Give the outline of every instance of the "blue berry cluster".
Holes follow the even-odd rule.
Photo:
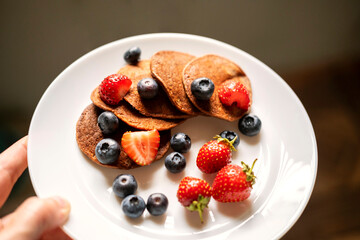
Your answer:
[[[164,194],[160,193],[154,193],[149,196],[146,203],[142,197],[135,194],[137,190],[138,186],[137,182],[134,176],[130,174],[121,174],[115,178],[113,182],[112,188],[115,195],[123,199],[121,207],[125,215],[131,218],[137,218],[141,216],[146,208],[150,214],[154,216],[158,216],[162,215],[166,212],[168,205],[168,199]]]

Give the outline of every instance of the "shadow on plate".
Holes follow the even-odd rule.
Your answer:
[[[222,214],[228,217],[234,218],[245,217],[246,215],[245,213],[251,212],[252,206],[251,202],[248,200],[246,200],[242,202],[227,203],[215,202],[217,203],[216,206],[218,211]]]

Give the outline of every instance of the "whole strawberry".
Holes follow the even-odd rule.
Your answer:
[[[99,91],[101,99],[107,104],[112,105],[117,105],[123,98],[129,90],[132,83],[132,82],[127,76],[119,74],[112,74],[105,78],[101,83],[99,87]]]
[[[232,146],[236,139],[236,137],[231,141],[225,138],[219,136],[215,136],[218,139],[210,141],[203,145],[199,151],[198,156],[197,154],[196,164],[200,170],[204,173],[214,173],[218,171],[231,162],[231,158],[232,154],[231,151],[236,149]]]
[[[179,202],[185,207],[191,211],[197,211],[199,214],[201,222],[203,222],[203,218],[202,215],[204,208],[207,208],[211,197],[211,188],[209,184],[205,181],[201,179],[187,176],[182,179],[179,185],[177,192],[177,197]]]
[[[250,195],[252,188],[253,184],[255,184],[255,178],[254,174],[252,170],[257,159],[253,163],[251,169],[243,162],[241,162],[242,166],[236,165],[228,165],[221,169],[216,176],[213,183],[212,188],[212,195],[215,200],[221,202],[238,202],[247,199]]]

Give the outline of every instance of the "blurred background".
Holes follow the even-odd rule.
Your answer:
[[[74,61],[86,53],[104,44],[126,37],[145,33],[166,32],[189,33],[213,38],[233,45],[249,53],[262,61],[282,76],[302,101],[311,119],[317,139],[319,158],[319,165],[316,184],[310,201],[301,217],[282,239],[360,239],[360,101],[358,97],[360,89],[360,1],[333,1],[280,1],[180,0],[165,1],[161,0],[107,0],[103,1],[87,0],[64,0],[62,1],[0,1],[0,8],[0,80],[0,150],[2,151],[19,138],[27,134],[32,115],[42,94],[58,74]],[[0,211],[0,218],[12,211],[26,198],[35,194],[30,182],[28,172],[25,172],[17,183],[7,202]]]

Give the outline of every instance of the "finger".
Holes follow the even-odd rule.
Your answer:
[[[71,240],[71,238],[65,233],[64,232],[60,227],[58,227],[54,229],[44,233],[40,239],[43,240]]]
[[[43,199],[35,197],[31,197],[22,204],[12,213],[2,219],[3,228],[0,234],[0,239],[38,239],[45,233],[63,225],[67,221],[70,210],[70,206],[69,202],[59,197],[55,197]]]
[[[28,137],[26,135],[0,154],[0,187],[1,191],[0,196],[0,208],[4,204],[12,189],[15,183],[20,176],[27,167],[27,141]]]

